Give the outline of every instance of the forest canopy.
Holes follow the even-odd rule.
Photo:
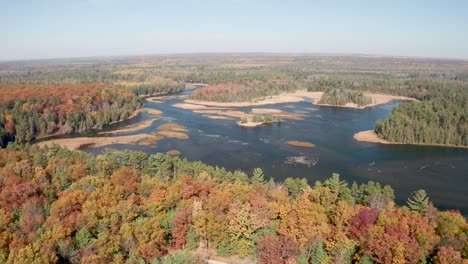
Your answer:
[[[5,146],[9,141],[28,142],[36,138],[56,134],[84,131],[93,128],[98,128],[116,121],[124,120],[132,115],[142,104],[140,98],[125,90],[106,84],[2,84],[0,88],[0,146]]]
[[[223,169],[162,154],[151,155],[128,151],[117,153],[109,151],[97,156],[78,151],[71,151],[56,146],[40,148],[10,144],[8,148],[0,150],[0,263],[78,263],[82,262],[105,263],[165,263],[175,258],[184,263],[196,263],[196,257],[186,250],[204,249],[214,251],[221,256],[249,257],[261,263],[300,262],[377,263],[462,263],[468,257],[467,224],[463,216],[457,211],[438,211],[430,201],[430,195],[418,190],[405,206],[396,206],[392,188],[373,182],[350,185],[335,174],[326,180],[309,185],[306,179],[289,178],[283,183],[276,183],[258,168],[249,174],[239,171],[230,172]]]

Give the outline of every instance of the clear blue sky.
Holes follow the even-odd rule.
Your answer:
[[[306,0],[271,0],[267,1],[243,0],[197,0],[172,1],[74,0],[0,0],[0,60],[6,60],[144,54],[210,52],[300,52],[323,53],[355,53],[412,56],[461,58],[468,59],[468,1],[396,0],[389,1],[371,0],[326,1]]]

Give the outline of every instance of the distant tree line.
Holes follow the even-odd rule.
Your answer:
[[[379,136],[392,141],[418,143],[466,144],[466,100],[468,77],[465,62],[454,60],[410,59],[402,58],[374,58],[363,56],[278,55],[274,54],[207,54],[203,55],[171,56],[152,56],[104,59],[85,59],[72,61],[21,62],[0,64],[0,83],[86,83],[90,82],[120,85],[138,95],[179,91],[185,82],[199,82],[211,84],[206,87],[195,91],[191,99],[226,102],[250,101],[296,90],[321,91],[326,92],[324,100],[331,104],[341,104],[354,101],[362,104],[368,100],[358,95],[360,91],[405,96],[419,99],[421,103],[412,103],[408,106],[399,106],[387,120],[381,122],[375,127]],[[358,92],[338,93],[328,96],[333,89]],[[458,96],[465,102],[456,101]],[[3,125],[0,131],[7,131]],[[3,132],[4,137],[9,136]]]
[[[120,85],[120,87],[124,88],[130,91],[136,95],[139,96],[149,96],[153,95],[164,94],[183,91],[185,88],[185,83],[183,82],[177,83],[171,82],[173,83],[163,82],[157,82],[159,83],[147,84],[144,83],[140,84],[124,85]]]

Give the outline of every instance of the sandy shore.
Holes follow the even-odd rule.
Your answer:
[[[144,108],[137,111],[139,112],[137,113],[146,112],[152,117],[150,119],[140,122],[139,123],[127,126],[120,129],[115,130],[106,132],[100,132],[97,134],[120,134],[133,132],[141,130],[150,127],[154,121],[156,121],[162,114],[162,112],[158,110],[154,109],[146,108]]]
[[[99,147],[116,144],[131,144],[136,143],[143,140],[152,140],[156,141],[159,139],[153,135],[145,134],[137,134],[139,135],[134,135],[114,137],[82,137],[72,138],[56,139],[40,142],[36,144],[40,146],[57,144],[61,146],[72,150],[76,150],[83,146],[89,145],[93,147]]]
[[[453,145],[447,144],[438,144],[410,143],[406,143],[392,142],[379,138],[376,133],[372,130],[368,130],[366,131],[362,131],[355,134],[354,135],[354,139],[360,142],[376,143],[383,144],[407,145],[411,145],[430,146],[444,147],[461,148],[468,149],[468,146]]]
[[[361,142],[377,143],[386,144],[392,144],[392,143],[386,140],[379,138],[375,132],[373,131],[375,130],[368,130],[366,131],[362,131],[355,134],[354,135],[354,139]]]

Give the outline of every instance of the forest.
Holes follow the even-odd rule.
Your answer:
[[[322,104],[339,105],[344,105],[347,103],[354,103],[360,106],[366,105],[372,103],[372,99],[366,96],[361,92],[357,92],[355,91],[336,88],[332,89],[327,89],[318,103]]]
[[[114,122],[125,120],[134,115],[135,111],[143,106],[141,97],[164,94],[183,91],[185,87],[184,82],[178,82],[154,76],[137,76],[126,74],[121,78],[116,75],[110,75],[106,82],[90,83],[79,82],[71,77],[65,79],[66,83],[55,82],[47,83],[48,79],[29,83],[24,81],[0,84],[0,147],[4,147],[11,141],[22,143],[52,135],[86,131],[90,129],[97,129]],[[87,80],[80,76],[81,81]]]
[[[406,205],[396,205],[393,189],[375,182],[359,183],[342,181],[337,173],[325,181],[309,182],[305,179],[289,178],[280,183],[263,174],[260,168],[251,172],[231,171],[159,153],[150,155],[141,152],[108,150],[99,155],[69,150],[56,146],[40,148],[25,142],[51,135],[89,130],[128,118],[143,105],[141,97],[184,90],[185,83],[208,83],[206,87],[195,90],[192,99],[228,102],[249,101],[299,89],[326,92],[322,103],[338,105],[353,102],[360,105],[368,103],[362,92],[382,93],[412,97],[420,101],[397,105],[389,117],[376,123],[376,133],[383,138],[395,142],[461,145],[467,146],[468,78],[466,64],[460,61],[419,59],[333,56],[247,54],[130,57],[124,58],[35,61],[0,63],[0,263],[198,263],[211,256],[228,257],[266,263],[468,263],[468,227],[465,217],[455,210],[439,211],[424,190],[415,190]]]
[[[468,255],[467,222],[458,211],[439,211],[430,200],[430,195],[418,189],[404,206],[395,205],[393,189],[375,182],[348,184],[335,174],[323,182],[308,183],[306,179],[287,178],[283,183],[278,183],[264,175],[260,168],[248,173],[240,171],[229,172],[221,168],[166,155],[127,151],[114,152],[109,150],[100,155],[68,150],[56,145],[42,148],[14,143],[0,151],[0,263],[200,263],[202,259],[215,255],[250,259],[261,263],[466,263]]]
[[[277,95],[283,92],[293,92],[299,88],[293,83],[286,80],[269,80],[267,81],[253,81],[241,83],[221,83],[217,85],[210,85],[196,90],[190,97],[191,99],[205,101],[230,102],[242,102],[249,101],[273,95]]]
[[[378,136],[382,138],[393,142],[412,143],[437,144],[468,146],[468,95],[466,87],[447,87],[439,86],[444,88],[431,89],[421,102],[414,102],[400,105],[394,108],[391,115],[387,118],[377,122],[375,130]]]
[[[126,119],[142,106],[140,98],[125,90],[104,84],[5,84],[0,86],[0,146],[5,147],[9,142],[14,141],[19,143],[28,142],[34,139],[51,135],[84,131],[93,128],[100,128],[110,123]]]

